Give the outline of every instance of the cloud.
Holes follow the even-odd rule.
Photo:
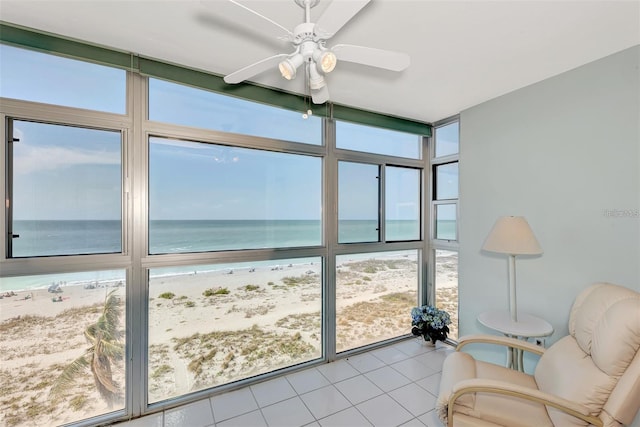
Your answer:
[[[64,169],[76,165],[121,165],[121,156],[119,152],[113,151],[101,151],[81,149],[72,149],[60,147],[46,147],[38,148],[27,146],[14,146],[14,172],[20,174],[27,174],[40,171]]]

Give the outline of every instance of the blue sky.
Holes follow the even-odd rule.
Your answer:
[[[320,219],[322,212],[322,159],[316,157],[152,138],[150,146],[150,176],[149,197],[150,219]],[[14,219],[116,219],[120,217],[121,181],[120,157],[122,157],[119,132],[15,121],[14,134],[21,140],[14,145]],[[0,96],[123,114],[125,110],[125,71],[0,45]],[[321,119],[315,115],[303,120],[301,113],[271,107],[155,79],[150,79],[150,119],[184,125],[314,144],[321,144]],[[418,157],[418,136],[376,128],[339,122],[337,126],[338,147],[411,157]],[[377,214],[377,181],[361,175],[357,168],[347,168],[341,172],[340,181],[349,184],[350,192],[343,200],[341,214],[344,219],[375,219]],[[415,219],[419,212],[419,176],[416,171],[394,168],[389,175],[391,186],[386,196],[388,219]]]

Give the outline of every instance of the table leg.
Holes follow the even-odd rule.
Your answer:
[[[518,369],[520,372],[524,372],[523,356],[524,352],[523,350],[518,349],[518,354],[519,352],[518,359],[519,357],[518,365]]]
[[[507,356],[506,367],[512,369],[517,370],[524,373],[523,356],[523,351],[519,349],[511,347],[507,347]],[[508,337],[519,339],[519,337],[506,334],[503,334]]]

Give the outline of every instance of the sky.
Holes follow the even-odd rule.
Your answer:
[[[322,157],[272,152],[152,137],[149,142],[149,202],[151,219],[320,219],[322,214]],[[121,211],[121,160],[123,149],[120,132],[18,121],[14,121],[14,136],[21,140],[14,143],[14,219],[119,219]],[[301,113],[267,106],[155,79],[149,79],[149,115],[152,120],[208,129],[321,145],[322,120],[315,115],[303,120]],[[0,45],[0,96],[125,114],[125,71]],[[377,219],[378,188],[377,166],[340,162],[340,218],[345,219]],[[413,135],[343,122],[337,122],[337,147],[418,158],[419,137]],[[389,167],[387,171],[386,207],[388,219],[417,219],[419,212],[419,173],[413,169]]]

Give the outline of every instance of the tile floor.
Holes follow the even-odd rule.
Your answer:
[[[370,426],[442,427],[434,411],[443,359],[452,351],[451,347],[439,344],[435,349],[416,339],[410,339],[392,345],[331,363],[314,367],[298,372],[134,420],[117,424],[117,427],[227,427],[271,426],[275,427],[298,426],[343,426],[347,427]]]

